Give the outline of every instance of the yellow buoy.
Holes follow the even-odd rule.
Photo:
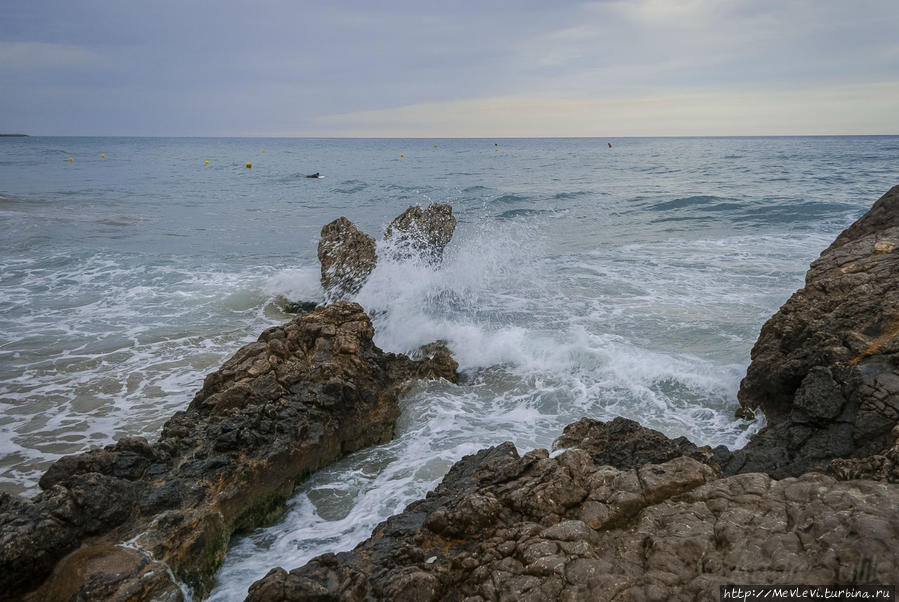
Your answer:
[[[68,160],[69,162],[73,162],[74,161],[73,157],[69,157]]]
[[[207,159],[205,162],[205,165],[209,165],[210,163]]]
[[[438,145],[436,144],[435,143],[434,148],[438,148]]]
[[[405,155],[401,153],[400,157],[403,158],[404,156]]]
[[[251,162],[247,162],[246,164],[246,168],[251,168],[252,166]]]
[[[101,154],[101,158],[105,158],[105,154]]]
[[[263,148],[261,152],[263,153],[266,153],[266,150],[264,149]]]

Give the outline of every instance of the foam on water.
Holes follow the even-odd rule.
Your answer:
[[[0,453],[0,484],[32,490],[47,463],[65,454],[78,452],[91,445],[104,445],[125,434],[153,437],[172,412],[183,408],[202,382],[203,374],[215,368],[240,345],[255,339],[253,333],[284,318],[266,310],[265,295],[257,282],[240,275],[217,272],[202,273],[178,264],[134,265],[134,258],[98,254],[80,258],[62,256],[2,264],[3,295],[0,299],[0,328],[4,333],[22,332],[28,335],[4,340],[0,352]],[[232,325],[222,328],[221,315],[228,315]],[[218,332],[210,337],[208,322],[214,322]]]

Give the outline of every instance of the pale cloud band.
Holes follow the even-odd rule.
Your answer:
[[[779,135],[803,135],[811,132],[824,135],[899,133],[899,81],[782,91],[676,91],[650,96],[581,99],[577,100],[516,96],[416,104],[387,109],[331,115],[319,119],[311,131],[295,133],[305,135],[375,137],[514,137]],[[884,123],[893,131],[884,132]]]

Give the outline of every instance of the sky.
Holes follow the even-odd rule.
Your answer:
[[[39,135],[402,137],[488,137],[899,134],[899,0],[616,0],[584,2],[532,0],[428,1],[146,0],[0,0],[0,132]]]

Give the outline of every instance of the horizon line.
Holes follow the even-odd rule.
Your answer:
[[[292,135],[195,135],[129,134],[15,134],[0,133],[0,137],[17,138],[157,138],[245,139],[264,138],[322,140],[511,140],[610,139],[641,139],[664,138],[670,139],[691,138],[780,138],[835,137],[899,137],[899,132],[893,133],[809,134],[750,134],[680,135],[652,135],[630,136],[615,135],[601,136],[328,136]]]

